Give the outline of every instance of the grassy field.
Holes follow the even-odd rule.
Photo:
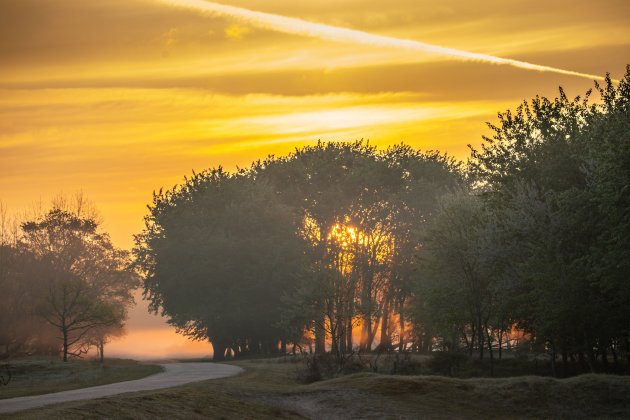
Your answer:
[[[630,377],[603,375],[585,375],[563,380],[530,376],[490,379],[485,378],[458,379],[435,376],[396,376],[368,373],[360,373],[306,385],[296,382],[299,365],[294,363],[280,363],[269,360],[253,360],[234,363],[246,369],[245,373],[236,377],[207,381],[167,390],[112,397],[88,402],[68,403],[53,407],[22,412],[11,418],[75,418],[98,417],[146,419],[151,418],[237,418],[241,419],[304,418],[428,418],[432,419],[455,418],[555,418],[564,419],[587,418],[630,418]]]
[[[139,363],[133,360],[117,359],[106,359],[103,365],[96,361],[73,360],[65,363],[56,357],[31,357],[10,361],[9,368],[12,376],[10,382],[6,385],[0,386],[0,399],[31,395],[35,395],[124,381],[142,378],[155,373],[162,371],[161,367],[157,365]],[[0,375],[7,377],[6,370],[3,366],[0,370]]]

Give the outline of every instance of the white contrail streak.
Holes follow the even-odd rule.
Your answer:
[[[493,56],[440,46],[413,40],[408,40],[378,35],[356,30],[311,22],[305,20],[256,11],[202,0],[156,0],[174,6],[192,9],[213,15],[234,18],[253,26],[285,33],[304,36],[326,40],[406,50],[437,55],[463,61],[476,61],[510,66],[528,70],[557,73],[591,79],[604,80],[601,76],[594,75]]]

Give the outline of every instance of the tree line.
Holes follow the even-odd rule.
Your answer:
[[[630,66],[620,83],[610,79],[582,97],[570,99],[561,88],[558,98],[538,97],[498,116],[498,124],[488,124],[492,132],[464,163],[437,151],[422,152],[402,143],[380,150],[364,141],[319,143],[283,156],[269,156],[231,174],[220,167],[193,174],[180,185],[154,193],[143,231],[136,235],[132,253],[115,248],[96,217],[79,196],[75,201],[57,200],[51,208],[10,227],[0,213],[0,358],[35,352],[60,353],[65,360],[96,345],[102,357],[106,340],[122,332],[133,289],[142,283],[151,311],[164,315],[183,335],[212,342],[215,359],[258,354],[329,353],[339,360],[354,352],[463,352],[493,360],[507,349],[522,348],[547,353],[568,375],[569,365],[582,371],[613,370],[630,362],[630,193]]]
[[[463,351],[493,358],[505,349],[525,344],[562,359],[565,373],[570,360],[587,370],[630,358],[630,283],[627,276],[630,260],[630,127],[629,123],[630,69],[618,84],[610,79],[582,97],[568,98],[562,89],[556,99],[538,97],[500,115],[498,124],[489,124],[492,133],[464,164],[438,152],[421,152],[403,144],[379,150],[364,141],[319,143],[280,157],[271,156],[233,174],[218,168],[194,174],[172,190],[155,192],[143,232],[135,237],[134,255],[145,280],[145,293],[154,311],[159,311],[185,335],[212,341],[216,359],[240,355],[293,351],[330,352],[338,357],[353,351]]]

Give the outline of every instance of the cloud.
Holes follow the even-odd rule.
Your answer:
[[[528,70],[557,73],[591,79],[603,80],[603,77],[584,73],[494,56],[435,45],[413,40],[402,39],[374,34],[357,30],[311,22],[306,20],[267,13],[201,0],[156,0],[164,3],[179,7],[187,8],[217,16],[225,16],[235,18],[252,25],[265,29],[291,34],[333,41],[380,47],[402,49],[414,52],[436,55],[446,58],[464,61],[474,61],[511,66]]]
[[[164,35],[163,33],[162,40],[163,46],[166,48],[170,48],[176,44],[178,40],[178,32],[177,28],[170,28]]]
[[[225,36],[229,39],[235,40],[239,40],[243,38],[243,37],[251,32],[250,28],[242,26],[238,24],[234,23],[227,27],[224,31]]]

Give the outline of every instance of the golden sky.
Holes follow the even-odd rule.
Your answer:
[[[581,94],[593,84],[586,78],[461,59],[393,45],[355,42],[346,38],[300,33],[300,24],[290,33],[276,24],[170,5],[168,0],[0,0],[0,200],[13,212],[63,192],[83,191],[101,211],[107,229],[118,246],[130,248],[132,234],[139,231],[153,190],[171,187],[192,171],[219,165],[232,169],[272,153],[281,154],[315,141],[367,139],[380,146],[403,141],[421,149],[439,149],[465,160],[468,144],[478,145],[488,122],[500,112],[538,94],[552,97],[562,84],[570,95]],[[630,60],[630,1],[624,0],[581,1],[577,0],[488,0],[480,3],[467,0],[319,0],[225,0],[242,12],[257,11],[393,39],[414,41],[579,72],[620,78]],[[147,327],[160,325],[143,317],[144,309],[134,311],[127,340],[146,342]],[[180,351],[181,341],[169,342],[163,329],[165,355]]]

